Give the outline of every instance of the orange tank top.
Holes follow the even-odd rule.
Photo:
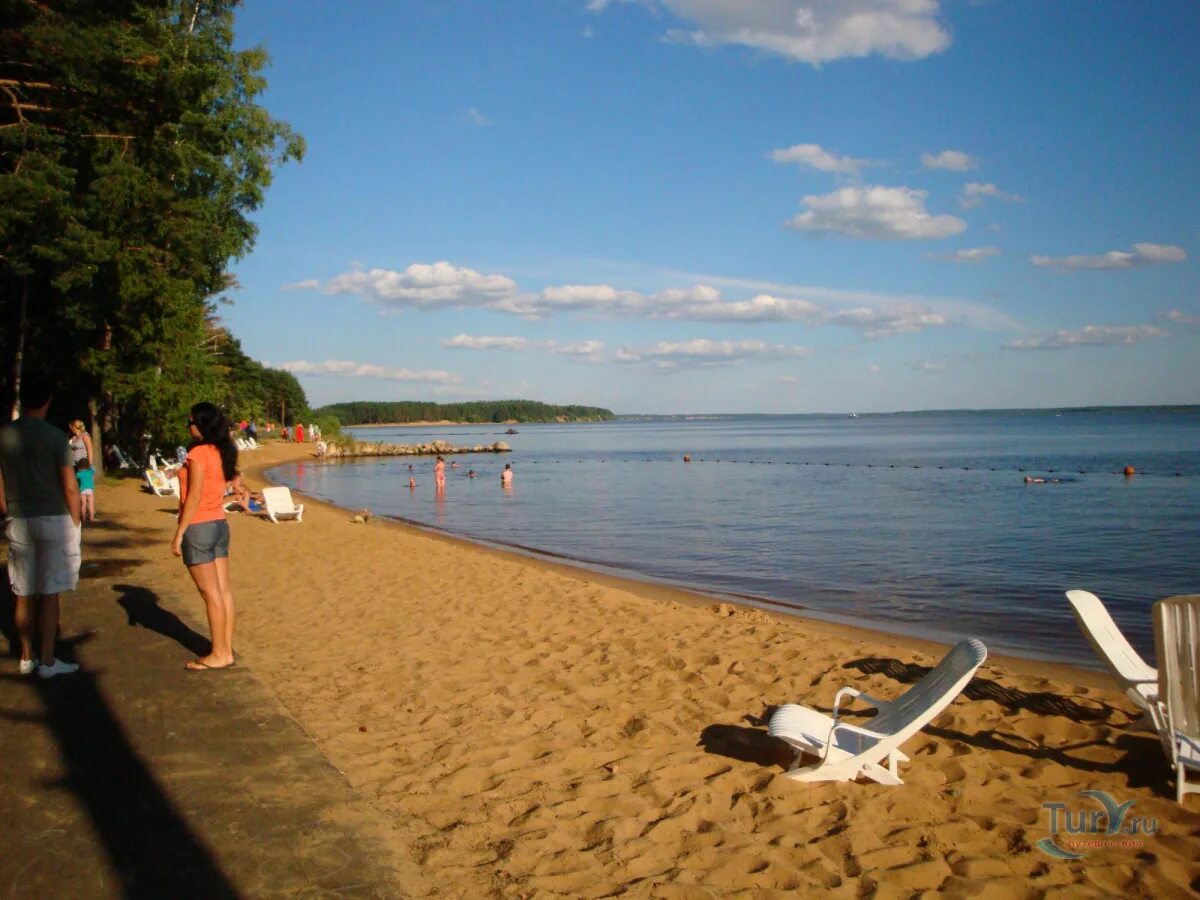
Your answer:
[[[190,449],[187,454],[187,463],[179,473],[181,505],[186,502],[190,490],[196,487],[190,484],[194,462],[203,466],[203,478],[199,488],[201,495],[199,508],[191,524],[225,519],[224,500],[226,481],[223,473],[220,454],[216,447],[210,444],[201,444]]]

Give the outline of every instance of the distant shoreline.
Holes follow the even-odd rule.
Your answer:
[[[427,421],[426,420],[411,422],[369,423],[341,426],[347,428],[387,428],[410,427],[451,426],[489,424],[516,424],[514,423],[479,423],[459,422],[448,420]]]

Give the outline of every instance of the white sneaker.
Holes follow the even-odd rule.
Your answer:
[[[31,659],[21,659],[19,665],[19,671],[20,675],[25,676],[33,674],[37,669],[40,663],[36,657]]]
[[[43,679],[49,679],[59,675],[71,674],[79,670],[78,664],[69,663],[56,659],[51,665],[39,665],[37,671],[39,677]]]

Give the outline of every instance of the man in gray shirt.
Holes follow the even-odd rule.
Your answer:
[[[16,603],[15,621],[21,645],[20,674],[36,673],[44,679],[75,672],[79,666],[56,659],[55,646],[59,625],[59,593],[76,588],[80,563],[80,497],[66,434],[44,421],[51,402],[52,386],[46,379],[29,374],[20,385],[21,417],[0,429],[0,513],[7,515],[8,571]],[[40,659],[34,655],[35,632],[40,639]]]

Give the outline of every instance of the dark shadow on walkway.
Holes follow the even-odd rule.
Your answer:
[[[118,602],[126,611],[128,625],[143,627],[176,641],[195,656],[206,656],[211,650],[210,640],[192,629],[171,612],[162,608],[159,604],[158,596],[147,588],[125,584],[115,584],[113,590],[119,592]]]
[[[125,898],[237,898],[238,894],[198,835],[194,834],[128,740],[122,725],[116,720],[96,680],[86,667],[76,674],[45,680],[34,677],[19,679],[38,694],[44,710],[41,720],[56,742],[66,776],[62,781],[25,787],[34,794],[28,802],[37,805],[39,791],[70,790],[90,820],[92,832],[102,846]],[[0,605],[5,629],[11,627],[12,595],[6,583],[0,590]],[[75,648],[89,637],[60,641],[63,659],[75,658]],[[17,773],[7,772],[5,790],[16,790]]]
[[[127,897],[234,898],[238,895],[199,836],[194,834],[130,744],[121,725],[115,720],[93,676],[83,668],[79,673],[46,681],[32,680],[45,706],[45,722],[56,738],[67,774],[64,782],[46,785],[47,789],[66,788],[76,796],[87,813]]]

